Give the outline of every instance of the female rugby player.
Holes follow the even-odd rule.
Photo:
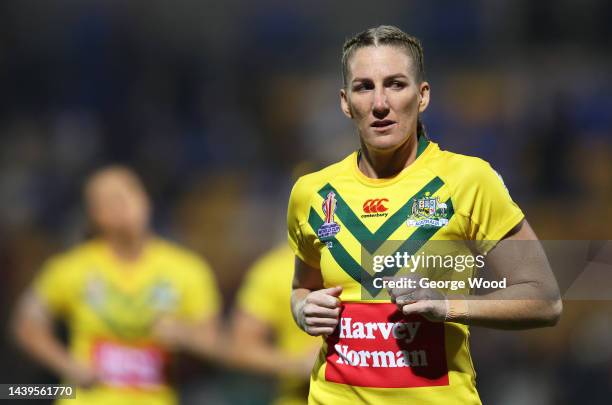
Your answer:
[[[311,375],[309,402],[317,404],[383,403],[388,404],[480,404],[468,343],[468,325],[513,329],[555,325],[560,316],[562,306],[556,283],[537,238],[518,206],[514,203],[496,172],[483,160],[442,150],[426,136],[420,117],[430,103],[430,87],[424,77],[423,52],[418,40],[395,27],[381,26],[360,33],[344,44],[342,57],[343,87],[340,91],[341,110],[355,123],[361,148],[340,162],[300,178],[292,190],[288,211],[289,240],[296,256],[292,296],[292,311],[298,325],[309,334],[324,337],[324,344]],[[389,288],[390,300],[367,299],[366,291],[376,298],[377,291],[361,258],[364,249],[372,253],[386,241],[415,242],[442,241],[474,241],[478,251],[486,260],[487,269],[494,269],[508,284],[504,287],[473,299],[468,290],[455,295],[429,288]],[[392,268],[380,274],[394,276]],[[535,241],[517,245],[516,240]]]
[[[218,361],[218,317],[220,301],[212,271],[205,261],[186,249],[155,236],[150,227],[151,202],[141,181],[128,167],[110,166],[98,170],[86,182],[84,195],[89,217],[96,230],[95,237],[49,259],[20,300],[15,310],[13,329],[18,343],[29,354],[67,383],[76,385],[76,399],[58,399],[57,404],[171,405],[179,402],[169,374],[175,352],[185,351]],[[53,321],[62,319],[67,324],[69,339],[67,346],[54,332]]]

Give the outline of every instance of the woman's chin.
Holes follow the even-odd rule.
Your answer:
[[[401,146],[405,141],[405,139],[399,139],[391,135],[381,136],[380,135],[369,139],[365,139],[363,143],[364,143],[368,150],[376,152],[391,152],[395,150]]]

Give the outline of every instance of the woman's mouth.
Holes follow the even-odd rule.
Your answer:
[[[377,120],[373,122],[372,122],[370,126],[376,131],[379,132],[384,132],[392,128],[396,123],[395,121],[389,120]]]

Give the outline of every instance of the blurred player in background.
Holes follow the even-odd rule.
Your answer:
[[[316,353],[320,347],[320,339],[310,336],[298,328],[289,309],[290,299],[290,287],[293,275],[294,254],[286,243],[273,249],[257,261],[248,272],[243,285],[238,293],[236,307],[231,320],[231,349],[230,361],[233,366],[257,373],[279,377],[278,392],[274,401],[275,405],[306,404],[308,395],[309,376],[315,359]]]
[[[14,314],[13,329],[18,342],[29,354],[51,370],[65,382],[77,385],[76,400],[64,400],[71,404],[172,404],[178,401],[168,379],[168,370],[173,352],[183,350],[211,358],[215,356],[218,325],[219,298],[212,272],[206,263],[195,254],[157,237],[150,231],[150,200],[139,178],[129,169],[117,165],[98,170],[89,178],[83,190],[89,217],[97,233],[96,237],[48,260],[30,287],[22,296]],[[54,335],[53,320],[59,318],[66,322],[69,334],[68,348]]]

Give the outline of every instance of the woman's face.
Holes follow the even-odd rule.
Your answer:
[[[95,176],[89,183],[86,190],[86,195],[90,216],[94,224],[106,236],[119,236],[133,238],[138,238],[145,235],[149,224],[150,209],[148,197],[142,187],[131,175],[118,170],[110,169]]]
[[[346,89],[341,89],[341,106],[344,113],[355,122],[362,141],[369,150],[382,152],[395,150],[406,142],[416,131],[418,114],[426,109],[429,101],[429,86],[427,82],[417,82],[412,59],[402,47],[384,45],[379,47],[369,46],[358,49],[349,60],[347,83]]]

